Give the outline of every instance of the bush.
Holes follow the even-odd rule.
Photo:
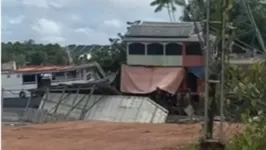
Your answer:
[[[266,104],[266,78],[265,74],[266,70],[266,66],[265,62],[257,64],[248,67],[239,69],[233,68],[229,68],[231,69],[228,73],[232,75],[227,78],[231,80],[229,87],[231,87],[230,95],[235,98],[230,101],[241,101],[245,103],[244,107],[242,108],[242,112],[237,112],[240,114],[245,126],[245,130],[240,134],[236,136],[231,140],[229,142],[227,146],[228,150],[266,150],[266,116],[264,112]],[[241,105],[237,105],[238,107]]]
[[[229,142],[227,148],[229,150],[265,150],[266,148],[266,127],[265,125],[266,121],[264,116],[262,115],[264,114],[260,114],[259,116],[254,117],[251,119],[247,117],[245,118],[247,119],[246,124],[245,122],[246,127],[243,133],[240,134],[235,137],[230,141]]]

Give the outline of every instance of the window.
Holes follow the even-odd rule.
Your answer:
[[[147,54],[150,55],[164,55],[164,51],[163,53],[164,49],[164,46],[162,44],[156,43],[151,43],[153,44],[149,44],[147,50]]]
[[[77,76],[77,71],[69,71],[71,72],[67,72],[67,78],[76,78]]]
[[[56,71],[55,76],[65,76],[65,72],[57,72]]]
[[[202,51],[200,45],[200,43],[196,42],[192,43],[188,43],[186,46],[186,55],[202,55]]]
[[[133,44],[129,44],[128,49],[130,55],[145,55],[145,45],[141,43],[131,43]]]
[[[36,79],[35,81],[35,75],[23,75],[23,82],[24,84],[31,83],[35,83]]]
[[[180,45],[176,43],[170,43],[166,45],[166,49],[165,54],[168,55],[182,55],[182,49],[183,49],[182,45]]]
[[[52,77],[53,75],[52,80],[61,80],[59,81],[64,80],[65,80],[65,72],[57,72],[52,75]]]

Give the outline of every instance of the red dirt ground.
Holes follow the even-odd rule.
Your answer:
[[[2,142],[4,150],[169,150],[180,149],[180,147],[196,142],[200,134],[200,124],[181,125],[175,124],[134,124],[112,123],[86,122],[71,122],[69,123],[60,123],[36,125],[30,125],[22,127],[3,127]],[[229,127],[224,129],[231,135],[240,130],[236,125],[230,125]]]

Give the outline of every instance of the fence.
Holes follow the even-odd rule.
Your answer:
[[[4,105],[2,119],[2,123],[13,124],[39,123],[80,120],[104,120],[122,122],[128,122],[163,123],[168,112],[147,99],[146,104],[138,103],[138,99],[130,96],[110,96],[109,98],[105,97],[97,96],[90,100],[91,96],[77,93],[69,93],[65,92],[59,93],[49,93],[49,91],[44,91],[47,92],[43,97],[27,97],[23,99],[12,99],[8,98],[3,100]],[[198,141],[203,134],[202,126],[203,118],[202,114],[194,114],[192,118],[185,116],[169,116],[168,118],[172,117],[177,120],[177,125],[169,126],[169,128],[177,128],[171,133],[182,137],[184,142],[180,145],[189,145]],[[222,136],[226,142],[233,136],[239,133],[243,130],[243,125],[236,122],[237,118],[241,112],[235,109],[239,105],[235,105],[234,108],[226,108],[226,122],[223,123],[223,127],[221,132],[220,117],[215,117],[213,137],[219,140]],[[169,140],[165,136],[165,141]],[[130,99],[127,101],[124,99]],[[112,105],[106,102],[112,103]]]
[[[2,93],[9,93],[7,95],[9,96],[5,97],[5,94],[2,94],[2,123],[5,124],[14,124],[35,123],[40,123],[53,122],[60,121],[79,120],[68,116],[64,114],[56,113],[52,113],[47,110],[46,110],[39,108],[40,105],[42,101],[47,101],[45,100],[44,100],[42,95],[36,95],[32,96],[32,94],[28,94],[24,97],[23,98],[15,96],[11,98],[12,93],[19,93],[17,92],[22,90],[14,89],[3,89],[2,87]],[[44,92],[46,91],[41,91]]]
[[[68,89],[63,89],[58,93],[60,89],[51,89],[47,89],[43,95],[43,96],[19,98],[4,98],[4,113],[3,122],[22,122],[41,123],[58,121],[81,120],[96,120],[116,122],[128,122],[151,123],[164,123],[167,117],[168,111],[148,98],[142,97],[127,96],[115,95],[92,95],[93,91],[88,94],[80,94],[77,90],[75,94],[73,91],[68,91]],[[53,90],[58,91],[55,94]]]

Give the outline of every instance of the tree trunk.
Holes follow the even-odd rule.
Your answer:
[[[209,83],[209,95],[210,99],[208,111],[208,115],[207,132],[207,137],[205,138],[209,139],[212,139],[213,137],[213,132],[214,116],[216,108],[216,83]],[[217,80],[216,77],[217,76],[210,76],[211,80]]]
[[[172,18],[170,9],[170,5],[168,3],[167,5],[167,9],[170,21],[172,22],[173,21]]]
[[[171,10],[170,8],[171,12],[173,21],[176,21],[175,13],[173,1],[172,0],[170,6],[171,4]]]

